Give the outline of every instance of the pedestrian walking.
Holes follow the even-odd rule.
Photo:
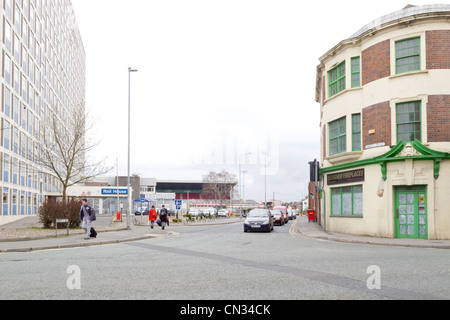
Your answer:
[[[89,240],[91,237],[92,225],[91,227],[92,221],[96,220],[95,210],[90,206],[88,204],[87,198],[82,200],[82,205],[80,211],[80,219],[82,222],[82,229],[85,230],[86,234],[85,240]]]
[[[157,212],[154,206],[153,205],[149,212],[149,218],[151,229],[154,229],[154,224],[157,219]]]
[[[164,230],[166,225],[168,221],[168,212],[164,205],[162,205],[162,209],[160,211],[160,218],[162,230]]]

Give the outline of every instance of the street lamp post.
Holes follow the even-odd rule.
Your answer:
[[[127,222],[127,230],[131,229],[130,225],[131,211],[132,201],[130,175],[130,164],[131,142],[131,74],[132,72],[136,72],[139,70],[129,67],[128,70],[128,170],[127,177],[128,199]]]
[[[250,152],[243,154],[238,157],[239,167],[239,195],[240,199],[239,198],[240,206],[240,216],[242,219],[242,201],[240,200],[245,200],[243,198],[243,192],[241,176],[242,176],[241,171],[241,158],[244,156],[252,155],[252,153]]]

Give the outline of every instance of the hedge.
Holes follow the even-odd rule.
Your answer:
[[[80,210],[82,203],[79,201],[72,200],[65,203],[61,202],[49,201],[45,202],[39,210],[39,215],[40,221],[44,224],[44,228],[54,228],[56,219],[69,219],[70,228],[72,229],[79,228],[81,224],[80,217]],[[65,223],[63,227],[66,227]]]

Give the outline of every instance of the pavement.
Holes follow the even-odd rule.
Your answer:
[[[26,232],[26,230],[36,224],[36,220],[32,218],[25,218],[11,224],[0,227],[0,253],[11,252],[26,252],[44,250],[52,250],[72,248],[105,245],[136,241],[163,237],[177,233],[172,230],[173,226],[203,226],[236,223],[243,223],[243,220],[239,218],[219,219],[206,222],[200,222],[185,224],[173,224],[164,230],[157,226],[153,229],[146,225],[141,226],[132,224],[130,230],[127,230],[125,222],[119,222],[120,226],[115,226],[115,231],[108,231],[106,227],[103,231],[97,230],[96,224],[93,225],[99,233],[96,239],[84,240],[84,233],[61,237],[49,236],[44,238],[27,240],[11,239],[2,239],[1,234],[6,230],[13,229],[17,232]],[[371,245],[397,246],[421,248],[450,249],[450,240],[429,240],[407,239],[381,238],[326,232],[317,223],[309,222],[306,216],[300,216],[295,220],[291,222],[290,233],[296,235],[319,240]],[[66,235],[66,230],[60,230],[59,235]]]
[[[321,226],[314,222],[308,222],[307,216],[302,216],[297,218],[296,223],[291,228],[291,233],[295,233],[309,238],[327,241],[343,242],[348,243],[376,245],[423,248],[434,249],[450,249],[450,240],[432,240],[410,239],[386,238],[380,238],[368,236],[353,235],[331,232],[325,232]]]
[[[96,239],[85,240],[85,233],[81,230],[74,232],[72,229],[67,237],[67,229],[58,229],[58,238],[54,229],[47,230],[41,233],[48,235],[29,239],[22,236],[38,224],[36,217],[28,217],[6,225],[0,226],[0,253],[11,252],[26,252],[46,250],[53,250],[105,245],[136,241],[163,237],[177,233],[170,229],[176,226],[201,226],[236,223],[242,223],[243,220],[239,218],[229,218],[217,219],[209,221],[181,224],[172,223],[164,230],[155,224],[154,230],[147,225],[145,220],[143,225],[136,225],[132,222],[128,231],[127,229],[126,222],[111,222],[111,217],[98,217],[98,220],[91,225],[99,232]],[[1,233],[6,234],[9,230],[13,230],[16,235],[16,239],[7,238]],[[107,226],[112,224],[113,228]],[[105,220],[110,222],[105,224]],[[138,222],[141,219],[137,217]]]

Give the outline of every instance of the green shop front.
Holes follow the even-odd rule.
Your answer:
[[[391,238],[428,239],[450,239],[450,159],[449,154],[433,150],[416,140],[411,143],[400,142],[386,153],[377,157],[321,168],[321,184],[324,190],[322,201],[321,223],[327,231],[352,234]]]

